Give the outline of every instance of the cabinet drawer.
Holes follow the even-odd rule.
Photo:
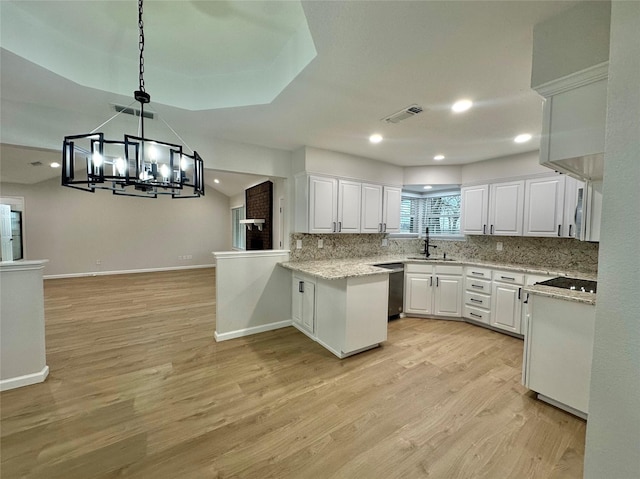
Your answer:
[[[491,323],[490,322],[490,312],[482,309],[471,306],[465,305],[463,311],[463,316],[466,318],[487,324]]]
[[[453,275],[463,275],[463,266],[445,265],[436,265],[435,268],[436,274]]]
[[[478,279],[469,277],[465,277],[465,290],[487,294],[491,294],[491,282],[486,280]]]
[[[434,265],[430,264],[418,263],[405,263],[405,272],[412,273],[426,273],[430,274],[433,273],[433,269]]]
[[[491,297],[488,295],[473,292],[469,291],[465,291],[465,303],[466,305],[490,309]]]
[[[524,274],[520,273],[505,271],[493,271],[493,277],[494,281],[497,281],[505,283],[524,284]]]
[[[472,267],[466,267],[466,274],[468,277],[480,279],[485,279],[490,280],[492,277],[492,271],[491,269]]]

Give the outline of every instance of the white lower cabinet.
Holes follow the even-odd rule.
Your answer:
[[[405,267],[405,313],[449,317],[462,317],[463,270],[462,266],[442,265],[416,264],[409,263]]]
[[[384,274],[328,280],[312,277],[298,273],[292,273],[292,325],[300,330],[337,356],[342,358],[377,346],[387,338],[388,285],[388,274]]]
[[[491,310],[491,286],[492,270],[486,268],[470,267],[465,267],[465,289],[464,296],[463,317],[486,324],[490,324]]]
[[[524,280],[524,274],[513,272],[494,270],[493,274],[492,295],[491,326],[517,334],[522,334],[522,323],[521,319],[522,299]]]
[[[315,281],[312,279],[303,275],[293,274],[292,293],[292,320],[298,328],[312,335],[315,333]]]

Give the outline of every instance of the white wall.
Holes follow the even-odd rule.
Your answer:
[[[154,199],[113,196],[109,191],[98,191],[93,194],[59,186],[59,179],[55,178],[35,185],[1,184],[2,196],[25,197],[25,212],[23,218],[28,259],[49,259],[44,275],[53,275],[145,269],[213,264],[212,251],[230,249],[231,245],[229,198],[209,187],[203,198],[174,200],[165,197]],[[177,256],[192,255],[191,260],[179,260]]]
[[[210,145],[206,145],[205,149],[214,153],[203,158],[205,168],[273,177],[290,177],[292,170],[292,155],[290,151],[281,150],[215,139]]]
[[[590,1],[581,3],[567,11],[539,24],[534,27],[532,75],[531,85],[534,87],[609,60],[609,46],[610,2],[606,1]]]
[[[628,479],[640,477],[640,298],[637,291],[640,284],[640,74],[640,2],[615,1],[612,6],[610,54],[602,221],[599,261],[598,290],[596,309],[596,322],[585,457],[585,479],[611,478]]]
[[[434,185],[446,185],[461,184],[462,180],[462,165],[433,165],[431,166],[417,166],[404,168],[403,181],[403,185],[423,185],[427,184]]]
[[[309,147],[304,147],[304,168],[300,169],[303,157],[299,149],[294,155],[294,172],[305,171],[310,173],[325,174],[339,177],[400,186],[403,184],[403,168],[398,166],[371,159],[338,152]]]
[[[537,174],[546,173],[551,174],[552,170],[539,164],[539,151],[536,151],[515,155],[497,158],[470,164],[463,165],[461,174],[462,184],[480,183],[498,179],[504,179]]]

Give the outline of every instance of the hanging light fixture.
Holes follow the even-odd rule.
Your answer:
[[[144,106],[150,102],[150,95],[145,91],[144,76],[144,43],[143,0],[138,0],[139,54],[139,89],[134,92],[135,101],[128,107],[122,108],[112,117],[87,134],[65,136],[63,146],[62,177],[62,185],[90,192],[100,189],[110,190],[116,195],[149,197],[156,198],[160,195],[170,195],[174,198],[191,198],[204,196],[203,161],[196,151],[191,150],[177,133],[163,120],[165,124],[193,154],[186,154],[181,145],[145,138],[144,121],[145,117]],[[96,131],[130,108],[136,102],[140,102],[138,135],[125,134],[123,140],[109,140],[104,138],[104,134]]]

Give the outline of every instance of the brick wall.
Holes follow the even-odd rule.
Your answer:
[[[258,231],[256,225],[246,232],[246,250],[261,250],[272,249],[272,227],[273,223],[272,219],[273,209],[273,184],[270,180],[245,190],[246,219],[265,219],[262,231]]]

